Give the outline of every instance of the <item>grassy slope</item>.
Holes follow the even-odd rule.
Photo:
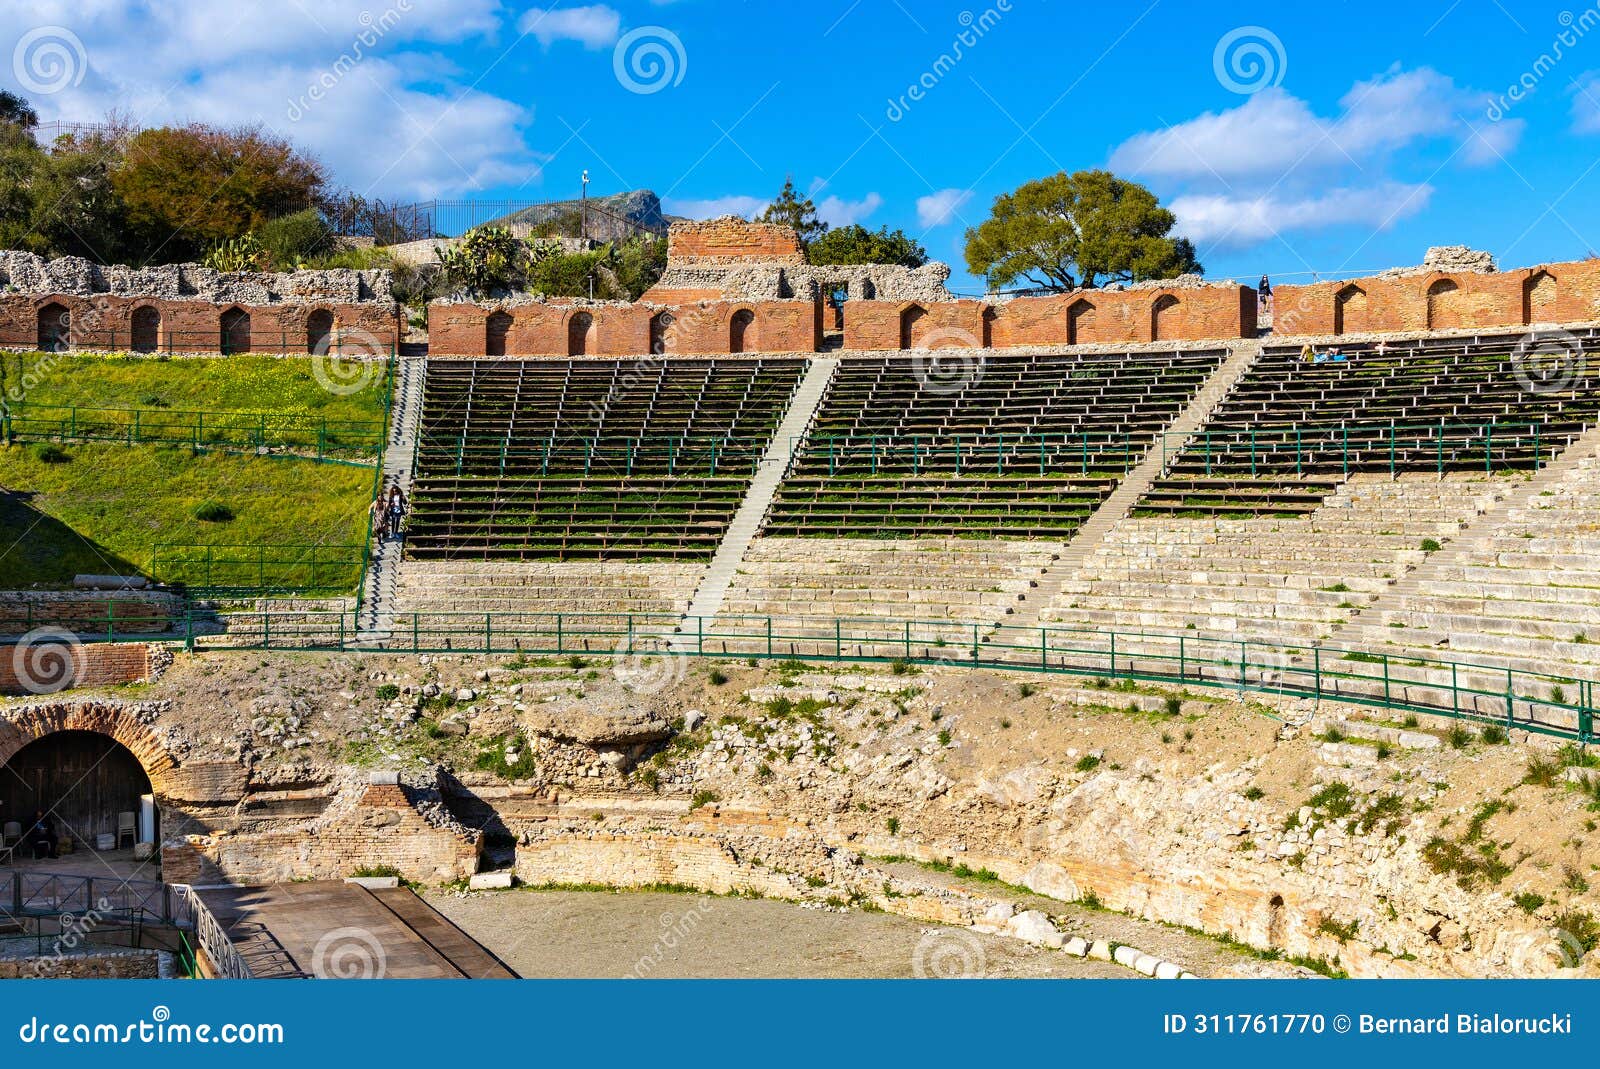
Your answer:
[[[42,464],[36,445],[0,446],[0,588],[69,585],[74,574],[146,572],[155,543],[358,544],[364,535],[373,474],[371,469],[285,458],[211,453],[196,456],[182,447],[69,444],[67,464]],[[305,414],[336,420],[383,420],[384,404],[382,365],[374,365],[372,380],[351,394],[332,393],[316,380],[310,357],[235,356],[224,358],[107,357],[82,355],[0,354],[0,391],[33,404],[240,411]],[[212,523],[194,520],[195,509],[206,501],[226,505],[236,516],[230,522]]]
[[[358,545],[364,538],[373,477],[372,469],[287,458],[210,453],[193,456],[188,449],[147,446],[68,445],[69,463],[49,465],[38,460],[38,446],[0,447],[0,526],[0,589],[41,585],[65,587],[76,573],[146,571],[155,543],[318,543]],[[230,522],[210,523],[193,519],[196,507],[207,501],[224,504],[236,514]]]
[[[227,357],[154,357],[0,353],[0,389],[9,399],[29,405],[76,405],[89,407],[195,409],[316,415],[331,420],[382,420],[384,416],[384,365],[370,365],[370,380],[352,394],[333,394],[315,379],[312,357],[231,356]]]

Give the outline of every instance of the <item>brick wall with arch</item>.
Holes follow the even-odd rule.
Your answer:
[[[1511,328],[1536,324],[1576,323],[1600,319],[1600,258],[1495,272],[1423,272],[1274,287],[1274,333],[1280,335],[1337,335],[1370,332],[1408,332]]]
[[[400,342],[400,319],[394,304],[284,303],[261,305],[106,295],[90,296],[43,294],[0,296],[0,347],[16,349],[201,353],[256,352],[289,354],[328,351],[335,345],[353,355],[365,355],[375,347],[383,355]]]

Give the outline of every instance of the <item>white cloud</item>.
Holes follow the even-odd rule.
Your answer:
[[[1572,95],[1571,111],[1573,132],[1584,134],[1600,133],[1600,71],[1587,71],[1576,78],[1570,91]]]
[[[1111,168],[1151,177],[1277,180],[1295,173],[1363,165],[1387,152],[1424,141],[1447,139],[1467,146],[1461,158],[1467,163],[1483,163],[1498,158],[1488,145],[1503,155],[1514,148],[1524,126],[1519,122],[1488,124],[1479,93],[1457,86],[1451,78],[1427,68],[1410,71],[1392,69],[1376,78],[1355,84],[1341,99],[1338,114],[1319,117],[1307,102],[1277,87],[1257,93],[1236,108],[1205,114],[1163,130],[1137,134],[1111,153]],[[1486,136],[1481,129],[1493,125],[1495,130]]]
[[[733,215],[748,219],[765,209],[770,202],[768,198],[740,195],[729,195],[721,197],[705,199],[663,198],[663,208],[668,214],[679,215],[694,219],[707,219],[727,215]]]
[[[953,188],[938,191],[932,194],[918,198],[916,202],[917,217],[920,226],[927,229],[947,224],[957,217],[959,211],[973,196],[972,191]]]
[[[535,8],[528,9],[518,22],[518,29],[533,36],[546,47],[559,40],[573,40],[592,50],[606,47],[616,42],[620,30],[621,16],[615,9],[604,5],[593,5],[580,7],[547,9]]]
[[[1431,185],[1387,182],[1373,188],[1337,188],[1302,197],[1274,195],[1193,194],[1174,197],[1169,206],[1178,219],[1177,230],[1195,242],[1219,248],[1248,247],[1285,231],[1314,229],[1343,224],[1355,224],[1382,230],[1426,208],[1433,191]]]
[[[1434,190],[1425,183],[1408,182],[1395,173],[1401,151],[1442,146],[1456,165],[1479,166],[1496,163],[1514,151],[1527,127],[1523,119],[1488,120],[1482,95],[1431,69],[1404,70],[1396,66],[1375,77],[1352,85],[1331,115],[1319,115],[1307,102],[1278,87],[1258,92],[1236,107],[1204,114],[1166,129],[1136,134],[1111,152],[1111,169],[1156,181],[1170,197],[1180,233],[1203,245],[1247,246],[1290,231],[1348,225],[1382,229],[1425,208]]]
[[[99,0],[93,3],[39,0],[27,6],[30,23],[67,27],[81,41],[87,69],[81,83],[52,94],[29,94],[44,120],[93,121],[116,108],[146,126],[197,121],[229,126],[261,124],[326,162],[336,183],[385,199],[444,196],[502,183],[521,184],[538,175],[541,158],[524,139],[532,112],[518,103],[470,88],[435,47],[496,34],[504,14],[498,0],[324,0],[314,5],[218,5],[210,0]]]
[[[870,216],[881,206],[883,199],[877,192],[871,192],[859,201],[847,201],[835,196],[829,196],[816,205],[818,218],[832,227],[845,226],[857,223]]]

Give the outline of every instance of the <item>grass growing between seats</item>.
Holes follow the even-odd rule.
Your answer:
[[[0,354],[0,390],[13,405],[232,411],[306,415],[333,420],[383,421],[386,378],[383,363],[361,366],[371,374],[356,376],[354,392],[335,394],[317,381],[311,356],[279,357],[237,354],[228,357],[100,356],[77,354]],[[350,376],[336,372],[330,380],[343,387]]]
[[[147,574],[157,542],[212,545],[261,543],[359,545],[365,537],[373,469],[290,458],[206,453],[195,455],[185,447],[21,444],[0,448],[0,588],[69,587],[75,574]]]

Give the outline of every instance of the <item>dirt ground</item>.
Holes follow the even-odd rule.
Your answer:
[[[807,909],[783,902],[670,893],[520,890],[466,895],[430,892],[428,902],[525,978],[954,978],[1140,978],[1125,968],[1026,945],[1015,940],[946,927],[932,927],[888,914]]]

